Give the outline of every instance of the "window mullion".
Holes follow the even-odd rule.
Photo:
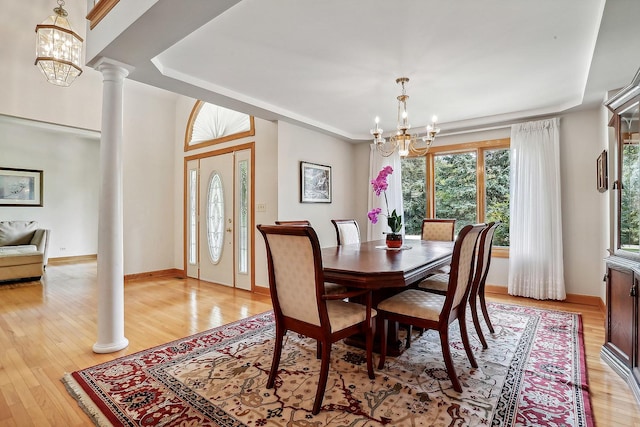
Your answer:
[[[477,203],[477,217],[479,223],[484,223],[486,216],[486,210],[485,171],[484,148],[478,148],[476,155],[476,161],[477,183],[476,181],[477,189],[476,193]]]
[[[426,210],[428,218],[435,218],[435,174],[434,167],[435,157],[433,153],[428,153],[426,156],[426,180],[427,208]]]

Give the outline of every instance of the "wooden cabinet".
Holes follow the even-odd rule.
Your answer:
[[[613,255],[607,259],[606,323],[605,342],[601,351],[601,358],[627,381],[636,398],[640,403],[640,371],[639,306],[638,298],[640,278],[640,263],[634,260]]]
[[[639,316],[640,251],[640,69],[630,84],[604,103],[613,112],[610,124],[615,130],[616,142],[612,158],[612,182],[610,200],[614,208],[612,219],[611,254],[606,261],[607,268],[606,281],[606,337],[601,353],[601,358],[626,380],[640,403],[640,361]]]
[[[637,280],[632,270],[625,269],[609,261],[607,268],[607,320],[605,346],[627,369],[632,366],[634,341],[635,308],[637,299],[631,296],[634,285]]]

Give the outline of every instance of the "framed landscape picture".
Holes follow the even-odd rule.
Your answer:
[[[301,188],[300,201],[303,203],[331,203],[331,167],[329,166],[300,161],[300,172]]]
[[[43,171],[39,170],[35,170],[8,168],[4,168],[0,167],[0,206],[43,206]]]

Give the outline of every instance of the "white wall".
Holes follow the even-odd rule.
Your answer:
[[[355,165],[363,162],[368,165],[369,158],[356,158],[355,145],[324,134],[284,122],[279,122],[278,129],[278,220],[291,220],[306,219],[310,221],[318,235],[320,243],[323,247],[336,245],[336,234],[331,219],[360,218],[361,238],[367,238],[363,232],[366,225],[361,222],[362,214],[366,215],[366,206],[367,194],[359,192],[362,182],[360,177],[356,180]],[[300,161],[308,162],[331,166],[332,184],[332,203],[300,203]],[[365,199],[364,211],[359,211],[356,200]]]
[[[99,142],[97,136],[93,138],[79,136],[72,133],[63,131],[60,127],[52,128],[40,127],[25,120],[8,120],[4,117],[0,122],[0,167],[43,170],[43,207],[0,207],[0,220],[35,220],[43,227],[51,230],[48,254],[50,258],[96,254],[97,236]]]
[[[596,188],[596,159],[606,145],[606,141],[603,137],[606,131],[606,122],[602,121],[601,109],[592,109],[562,115],[560,123],[560,157],[561,155],[563,250],[564,256],[565,282],[567,293],[603,297],[603,260],[606,255],[607,242],[603,240],[603,230],[608,228],[608,218],[601,207],[607,203],[608,193],[599,193]]]
[[[131,274],[174,268],[174,248],[176,244],[173,231],[174,219],[174,188],[177,184],[174,179],[175,173],[174,153],[176,105],[177,95],[129,80],[125,80],[123,106],[123,197],[124,241],[124,274]]]
[[[18,2],[7,0],[0,0],[0,9],[3,17],[1,34],[3,41],[0,45],[0,79],[3,83],[0,98],[0,113],[13,116],[93,130],[100,130],[101,119],[102,74],[88,67],[83,67],[83,72],[70,87],[64,88],[48,83],[38,67],[34,65],[36,36],[35,27],[53,13],[53,8],[57,6],[56,1],[46,0],[31,0],[27,2]],[[86,4],[82,1],[67,1],[64,6],[68,13],[72,28],[85,40],[85,26]]]

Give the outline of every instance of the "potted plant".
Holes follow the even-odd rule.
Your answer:
[[[390,166],[385,166],[379,173],[376,179],[372,180],[371,184],[376,196],[384,195],[386,210],[386,214],[383,214],[381,208],[375,208],[368,212],[368,217],[372,224],[377,224],[379,215],[383,215],[387,217],[387,224],[392,231],[386,234],[386,243],[389,248],[400,248],[403,243],[403,238],[400,232],[402,228],[402,217],[398,215],[395,209],[390,213],[386,191],[388,187],[387,177],[393,173],[393,168]]]

